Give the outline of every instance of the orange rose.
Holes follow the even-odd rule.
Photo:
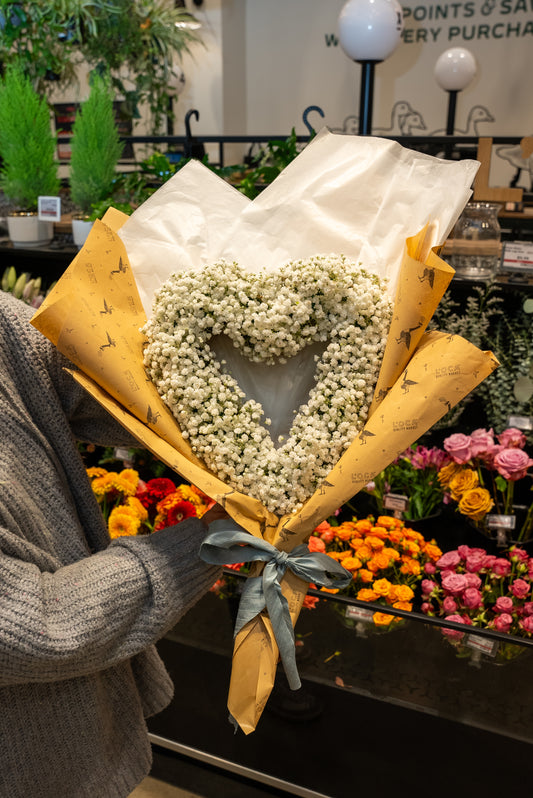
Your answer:
[[[483,488],[475,488],[465,492],[459,502],[458,507],[460,513],[476,521],[481,520],[492,508],[494,504],[489,492]]]
[[[379,550],[383,549],[384,545],[384,540],[372,534],[367,536],[364,542],[374,550]]]
[[[375,572],[379,570],[384,570],[389,567],[390,563],[390,558],[386,553],[380,552],[375,554],[367,564],[368,569]]]
[[[396,528],[400,528],[402,526],[402,522],[398,519],[391,516],[381,516],[377,518],[376,526],[381,526],[388,530]]]
[[[414,597],[414,591],[407,585],[395,585],[395,598],[400,602],[407,602],[411,601]]]
[[[398,601],[392,604],[394,608],[406,611],[411,611],[412,609],[412,604],[409,602]]]
[[[395,616],[379,612],[373,614],[373,620],[376,626],[380,626],[383,627],[388,626],[395,620]]]
[[[350,571],[355,571],[361,568],[362,564],[360,560],[356,557],[349,556],[342,559],[341,563],[344,568]]]
[[[359,580],[366,584],[374,582],[374,574],[370,570],[361,568],[358,572],[357,576]]]
[[[372,589],[367,588],[363,588],[358,591],[356,598],[359,600],[367,602],[374,602],[379,598],[379,594]]]
[[[367,518],[366,520],[362,520],[355,522],[354,526],[358,532],[365,534],[369,533],[372,528],[372,524]]]
[[[423,551],[428,557],[432,562],[436,562],[442,555],[442,551],[436,544],[432,543],[428,543],[423,547]]]
[[[386,597],[390,592],[392,586],[389,580],[384,578],[377,580],[373,583],[372,588],[376,593],[382,597]]]

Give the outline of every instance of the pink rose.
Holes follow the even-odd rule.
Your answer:
[[[499,443],[506,448],[523,448],[526,444],[527,440],[525,435],[520,430],[510,427],[497,436]]]
[[[446,593],[456,596],[460,595],[467,587],[467,582],[464,575],[452,573],[447,573],[442,578],[442,587]]]
[[[443,627],[442,629],[442,633],[449,638],[459,640],[464,636],[464,633],[458,630],[452,629],[447,629]],[[445,620],[456,623],[466,623],[463,617],[457,614],[452,614],[445,617]]]
[[[507,596],[502,596],[497,599],[495,603],[494,608],[495,612],[500,613],[508,613],[512,612],[513,608],[513,602],[511,598]]]
[[[421,590],[424,595],[430,595],[437,586],[434,581],[428,579],[424,579],[421,583]]]
[[[465,589],[462,599],[464,605],[469,609],[477,609],[482,605],[483,601],[482,596],[479,590],[473,587],[469,587]]]
[[[446,613],[454,613],[457,609],[457,604],[455,600],[452,596],[446,596],[443,601],[443,608]]]
[[[520,621],[520,627],[525,631],[529,633],[533,633],[533,615],[529,615],[525,617]]]
[[[461,558],[459,554],[456,550],[452,550],[444,553],[437,561],[436,565],[443,570],[448,569],[453,569],[461,562]]]
[[[471,437],[460,433],[455,433],[444,440],[443,444],[444,448],[451,457],[454,462],[461,464],[468,462],[471,457]]]
[[[427,602],[423,602],[421,605],[421,609],[422,613],[427,614],[431,613],[432,608],[431,604]]]
[[[533,461],[523,449],[510,448],[512,449],[504,449],[494,457],[494,465],[500,475],[509,480],[516,481],[522,478],[527,474],[527,470],[533,465]]]
[[[483,562],[483,568],[487,570],[491,569],[495,560],[497,559],[496,555],[490,555],[488,554],[484,557]]]
[[[526,598],[530,591],[530,586],[528,582],[520,578],[518,578],[511,583],[510,588],[511,591],[515,597],[522,600]]]
[[[503,613],[496,617],[493,623],[494,627],[497,631],[504,632],[508,632],[510,629],[513,622],[513,619],[511,615]]]
[[[515,559],[521,563],[525,563],[528,559],[529,556],[526,550],[521,548],[515,545],[510,551],[510,555],[511,559]]]
[[[469,555],[466,560],[465,566],[467,571],[472,573],[476,573],[480,571],[484,566],[485,554],[482,555],[478,553],[474,553]]]
[[[523,605],[522,610],[523,614],[528,616],[531,615],[533,616],[533,602],[527,602]]]
[[[495,557],[494,561],[492,562],[491,566],[493,573],[497,576],[506,576],[510,573],[511,569],[511,563],[507,559]]]
[[[465,578],[467,581],[467,587],[472,588],[480,589],[481,585],[482,585],[482,581],[478,575],[474,573],[466,573]]]
[[[472,432],[470,436],[471,443],[470,447],[471,451],[471,456],[475,457],[480,455],[492,447],[494,444],[493,430],[477,429]]]
[[[423,569],[425,574],[430,575],[432,575],[436,573],[436,567],[433,563],[429,562],[428,562],[424,564],[424,568]]]

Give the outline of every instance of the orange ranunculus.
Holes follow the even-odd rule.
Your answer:
[[[356,598],[361,601],[372,602],[377,601],[379,597],[378,593],[372,589],[366,588],[361,588],[358,592]]]
[[[440,485],[444,488],[448,488],[449,484],[451,480],[458,472],[462,470],[462,466],[454,462],[450,462],[441,468],[438,473],[437,477]]]
[[[372,527],[372,523],[368,519],[365,519],[354,522],[354,526],[357,532],[364,534],[368,534]]]
[[[140,520],[133,507],[120,506],[111,510],[108,523],[109,534],[112,539],[122,536],[136,535],[140,527]]]
[[[402,584],[400,585],[395,585],[394,587],[395,599],[400,602],[407,602],[411,601],[414,597],[414,591],[407,585]]]
[[[494,504],[489,492],[484,488],[475,488],[465,492],[459,502],[458,507],[460,513],[474,520],[481,520],[492,508]]]
[[[342,561],[343,557],[347,556],[347,552],[327,551],[326,553],[329,557],[338,562]]]
[[[408,575],[419,576],[421,572],[421,568],[420,563],[416,560],[412,558],[408,557],[402,557],[402,564],[400,568],[401,573]]]
[[[384,578],[382,578],[373,582],[372,588],[379,596],[383,597],[387,597],[390,592],[392,585],[390,581]]]
[[[337,539],[343,542],[348,542],[353,538],[354,534],[354,530],[347,523],[343,523],[337,527],[335,531]]]
[[[358,557],[361,561],[365,562],[371,558],[373,554],[372,550],[365,544],[359,547],[356,551]]]
[[[392,607],[398,609],[406,611],[412,611],[412,603],[404,601],[397,601],[392,604]]]
[[[320,552],[325,553],[326,549],[326,546],[324,542],[321,538],[314,535],[311,535],[308,542],[309,552]]]
[[[400,559],[400,555],[398,551],[397,550],[390,547],[386,547],[380,552],[384,555],[388,556],[389,560],[392,562],[396,561]]]
[[[398,519],[392,516],[379,516],[376,522],[376,526],[381,526],[388,530],[402,527],[402,522]]]
[[[387,614],[380,612],[376,612],[373,616],[373,620],[376,626],[381,626],[383,627],[388,626],[395,620],[395,616]]]
[[[403,534],[403,530],[398,529],[394,529],[389,532],[388,538],[390,542],[398,546],[402,540],[404,536]]]
[[[423,548],[424,552],[432,562],[436,562],[442,555],[442,550],[435,544],[429,541]]]
[[[448,489],[453,500],[459,502],[464,493],[479,486],[479,478],[478,474],[474,469],[464,468],[449,481]]]
[[[367,569],[362,568],[357,572],[357,576],[360,581],[366,584],[372,583],[375,577],[374,573]]]
[[[388,555],[382,552],[377,552],[367,563],[367,568],[375,573],[379,570],[384,570],[389,567],[391,561]]]
[[[405,539],[403,542],[403,547],[404,551],[408,552],[413,557],[420,553],[420,547],[418,543],[413,540],[409,540]]]
[[[371,529],[369,534],[367,538],[371,537],[379,539],[383,541],[387,539],[389,534],[388,530],[384,527],[380,526],[373,526]]]
[[[361,569],[362,565],[361,561],[356,557],[349,556],[342,559],[341,563],[343,567],[347,570],[352,572]]]
[[[385,544],[383,538],[378,537],[373,534],[369,534],[365,539],[365,543],[373,550],[378,551],[383,549]]]

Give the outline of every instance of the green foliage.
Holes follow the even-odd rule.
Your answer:
[[[280,173],[300,152],[294,127],[293,126],[290,136],[283,140],[273,140],[268,142],[266,148],[262,149],[255,160],[255,164],[235,186],[250,199],[254,199],[266,185],[270,184]]]
[[[20,66],[10,64],[0,84],[0,156],[3,161],[0,172],[0,187],[15,207],[26,210],[36,210],[38,195],[57,195],[59,190],[58,166],[55,160],[56,139],[52,132],[49,109],[46,100],[38,95]]]
[[[123,150],[123,144],[120,140],[114,117],[112,92],[108,80],[95,75],[92,83],[89,97],[82,105],[76,116],[73,128],[71,142],[70,181],[71,197],[74,203],[79,206],[84,213],[88,213],[93,203],[101,202],[112,194],[117,164]]]
[[[202,41],[198,31],[183,27],[184,23],[194,22],[194,17],[182,8],[173,8],[173,3],[166,0],[36,0],[18,1],[0,0],[0,63],[19,63],[39,93],[48,96],[58,85],[62,88],[74,82],[78,65],[84,60],[98,75],[109,71],[113,90],[125,97],[132,118],[139,116],[138,106],[147,101],[152,114],[154,132],[158,129],[169,108],[168,98],[175,93],[173,68],[184,52],[189,52],[191,44]]]

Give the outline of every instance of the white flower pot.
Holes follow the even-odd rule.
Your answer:
[[[80,249],[84,244],[89,233],[94,223],[93,221],[89,221],[82,219],[76,219],[72,218],[72,232],[74,244]]]
[[[52,241],[54,233],[53,222],[43,221],[39,220],[37,214],[27,213],[19,213],[14,215],[8,215],[7,220],[8,233],[12,243],[15,248],[33,248],[46,246]]]

